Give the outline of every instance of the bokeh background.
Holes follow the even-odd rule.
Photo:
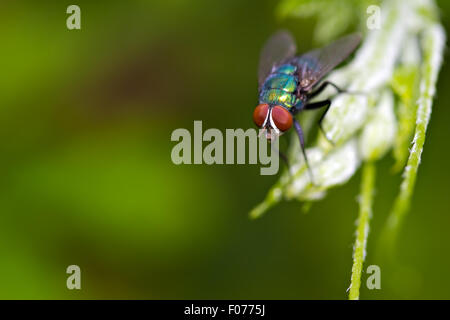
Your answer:
[[[72,1],[20,1],[0,2],[0,140],[2,177],[0,181],[0,298],[49,299],[117,299],[344,299],[349,286],[360,174],[355,175],[350,182],[329,192],[326,199],[314,205],[306,215],[300,202],[281,203],[261,219],[250,221],[248,211],[263,198],[278,176],[259,176],[259,165],[174,165],[171,161],[171,132],[177,128],[193,129],[193,120],[203,120],[203,128],[247,128],[253,126],[251,115],[257,99],[256,73],[260,48],[269,35],[280,27],[289,28],[296,36],[300,52],[311,48],[315,19],[277,19],[274,13],[278,1],[204,0],[146,1],[75,1],[81,7],[82,30],[69,31],[66,27],[66,8]],[[366,264],[381,264],[381,290],[362,289],[361,299],[412,298],[450,299],[449,167],[450,67],[444,62],[410,214],[406,220],[399,239],[396,265],[384,265],[375,259],[377,239],[398,189],[400,178],[391,174],[392,159],[390,155],[380,162],[377,179],[377,191]],[[72,264],[81,266],[82,290],[66,289],[66,267]],[[449,30],[450,2],[439,1],[444,27]]]

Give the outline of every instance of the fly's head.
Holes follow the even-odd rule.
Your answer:
[[[253,118],[254,122],[259,128],[263,129],[262,133],[265,133],[267,139],[272,140],[276,137],[273,135],[279,136],[291,128],[293,122],[293,118],[291,113],[285,108],[279,105],[259,104],[255,109],[253,114]]]

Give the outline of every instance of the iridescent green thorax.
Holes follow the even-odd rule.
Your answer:
[[[267,90],[262,90],[260,97],[260,104],[265,103],[272,105],[280,105],[289,109],[295,106],[297,102],[297,98],[296,97],[293,93],[289,93],[284,91],[280,89],[271,89]]]
[[[298,84],[298,79],[295,73],[298,69],[294,66],[289,64],[284,64],[275,69],[266,79],[261,89],[259,101],[260,103],[264,103],[283,106],[289,109],[295,106],[299,101],[295,94]]]

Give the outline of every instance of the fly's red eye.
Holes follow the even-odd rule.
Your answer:
[[[267,116],[268,111],[269,107],[268,104],[259,104],[255,109],[253,114],[253,118],[254,122],[258,127],[262,127]]]
[[[279,130],[283,131],[283,132],[288,130],[292,126],[293,120],[291,113],[286,109],[280,106],[275,106],[272,110],[272,118],[275,124]]]

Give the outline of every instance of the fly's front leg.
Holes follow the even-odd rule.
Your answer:
[[[305,109],[306,110],[312,110],[320,108],[325,108],[325,110],[321,116],[318,123],[319,127],[319,128],[322,132],[327,140],[328,141],[333,145],[335,145],[333,141],[329,139],[324,129],[323,130],[322,122],[329,109],[331,105],[331,100],[327,99],[322,101],[306,104]]]
[[[303,131],[300,125],[296,119],[294,117],[294,126],[296,131],[299,138],[301,149],[304,157],[308,172],[309,173],[312,184],[315,185],[312,172],[310,167],[305,148],[304,137]]]
[[[278,149],[274,146],[272,146],[275,151],[277,151],[280,157],[285,163],[288,169],[289,174],[290,172],[290,166],[288,158],[282,151]]]

